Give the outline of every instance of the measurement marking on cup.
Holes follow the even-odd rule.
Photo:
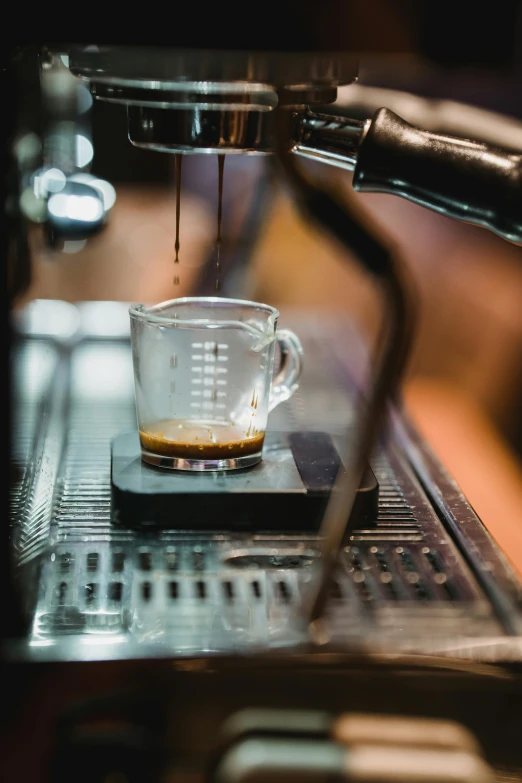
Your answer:
[[[176,388],[175,380],[171,379],[169,386],[169,411],[171,416],[174,416],[176,411],[175,410],[176,406],[173,397],[175,393],[175,386]],[[170,357],[170,367],[173,371],[177,366],[177,355],[173,353]]]
[[[206,341],[201,343],[191,343],[191,347],[195,352],[191,354],[192,365],[191,369],[193,374],[200,377],[193,377],[191,381],[193,385],[190,393],[193,400],[190,404],[191,408],[205,413],[206,416],[214,417],[224,420],[223,414],[217,412],[227,407],[224,403],[217,403],[218,396],[222,399],[228,396],[226,390],[227,380],[217,380],[216,375],[224,370],[216,366],[217,362],[228,361],[227,351],[230,346],[226,343],[219,343],[215,341]],[[203,391],[194,388],[194,386],[205,386]],[[217,392],[217,384],[221,386],[221,391]],[[195,351],[199,349],[202,353]]]

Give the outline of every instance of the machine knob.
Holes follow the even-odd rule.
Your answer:
[[[47,218],[44,225],[50,246],[54,248],[60,245],[62,241],[84,240],[100,232],[105,225],[107,213],[104,204],[103,197],[97,189],[90,185],[69,180],[59,192],[50,194],[47,199]]]
[[[60,249],[64,242],[85,240],[99,233],[106,226],[108,214],[116,200],[116,192],[111,184],[88,173],[66,174],[56,167],[34,172],[30,178],[30,182],[23,190],[20,200],[20,206],[23,214],[32,221],[43,225],[47,242],[52,249]]]

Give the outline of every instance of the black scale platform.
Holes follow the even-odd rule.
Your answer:
[[[184,530],[237,530],[276,531],[317,530],[338,472],[344,469],[331,437],[324,432],[267,432],[262,461],[256,466],[242,470],[201,473],[171,470],[150,466],[141,460],[138,431],[119,434],[111,443],[111,518],[113,524],[128,528],[149,528]],[[371,469],[367,466],[352,513],[353,523],[368,525],[378,517],[378,483]]]

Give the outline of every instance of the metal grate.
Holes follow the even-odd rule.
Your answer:
[[[292,567],[253,567],[251,562],[238,568],[231,566],[238,552],[235,541],[200,537],[199,543],[170,534],[161,535],[166,541],[136,539],[128,541],[73,541],[55,547],[46,562],[43,589],[34,627],[34,639],[71,634],[100,633],[174,645],[176,649],[197,649],[199,645],[222,649],[296,641],[299,637],[299,607],[310,578],[314,557],[310,547],[303,556],[303,545],[293,541],[265,540],[262,547],[250,547],[250,551],[281,552],[284,546],[301,565]],[[482,603],[473,602],[469,590],[462,590],[444,570],[438,553],[427,547],[373,546],[364,547],[347,546],[331,592],[330,611],[343,635],[356,636],[369,620],[363,618],[371,605],[380,615],[372,620],[374,628],[392,636],[407,629],[410,637],[429,632],[433,637],[449,631],[479,635],[493,624]],[[422,623],[411,611],[422,603]]]
[[[70,424],[68,439],[63,460],[63,471],[58,482],[58,490],[54,513],[54,521],[60,529],[59,535],[64,535],[62,528],[68,528],[68,534],[74,533],[94,535],[117,535],[110,524],[110,440],[121,431],[130,430],[135,424],[135,414],[133,405],[113,403],[104,405],[84,403],[72,406],[69,420]]]
[[[22,497],[14,513],[28,516],[26,530],[38,530],[37,551],[33,542],[24,555],[45,551],[31,640],[33,644],[52,644],[58,656],[60,639],[95,640],[100,655],[106,644],[118,645],[122,655],[126,645],[139,642],[144,650],[168,648],[169,653],[208,650],[236,650],[253,646],[290,645],[302,639],[299,610],[313,574],[316,540],[309,534],[276,537],[261,535],[193,535],[171,531],[153,534],[113,528],[110,522],[110,441],[117,433],[135,427],[134,399],[128,381],[131,358],[128,344],[99,345],[94,341],[74,349],[69,362],[69,398],[62,440],[54,438],[59,447],[55,478],[45,491],[54,498],[51,514],[44,503],[37,527]],[[351,532],[330,595],[329,616],[338,639],[372,639],[381,644],[386,639],[421,650],[431,638],[442,643],[448,635],[493,636],[502,633],[490,607],[400,454],[386,445],[371,463],[380,485],[379,514],[365,528]],[[349,426],[354,412],[351,394],[329,371],[315,343],[304,346],[309,360],[299,395],[275,410],[271,425],[274,429],[325,429],[338,439]]]
[[[378,517],[373,526],[368,529],[356,531],[352,537],[352,541],[374,541],[385,542],[390,541],[419,542],[424,540],[424,535],[421,524],[416,517],[403,492],[388,461],[381,455],[373,462],[372,467],[379,483],[379,494]]]
[[[395,601],[399,600],[428,601],[448,601],[469,600],[470,594],[454,583],[452,577],[447,573],[439,553],[427,547],[403,546],[390,547],[381,544],[364,547],[347,547],[347,567],[356,583],[364,586],[365,600],[374,600]]]

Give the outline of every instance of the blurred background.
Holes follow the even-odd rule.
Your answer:
[[[405,262],[416,285],[419,302],[418,330],[404,388],[404,405],[522,576],[522,249],[487,232],[433,213],[395,197],[354,193],[349,172],[314,166],[314,174],[336,184],[382,231]],[[126,141],[125,108],[92,101],[83,85],[92,144],[91,172],[115,184],[117,198],[106,230],[87,244],[69,243],[61,253],[44,250],[37,228],[31,236],[33,282],[17,306],[37,297],[75,301],[91,299],[155,302],[183,295],[215,293],[218,172],[216,156],[183,157],[179,265],[174,265],[176,195],[173,156],[138,150]],[[386,105],[414,124],[496,143],[522,151],[522,3],[501,1],[479,13],[477,4],[459,4],[460,16],[455,18],[455,3],[370,2],[359,21],[361,29],[378,21],[383,38],[380,55],[362,57],[359,82],[340,90],[338,105],[328,110],[363,118]],[[225,162],[220,295],[254,298],[279,307],[283,315],[292,308],[349,312],[369,334],[379,321],[379,302],[354,260],[300,219],[282,185],[274,178],[269,159],[228,155]],[[386,38],[394,38],[394,51],[386,55]]]

